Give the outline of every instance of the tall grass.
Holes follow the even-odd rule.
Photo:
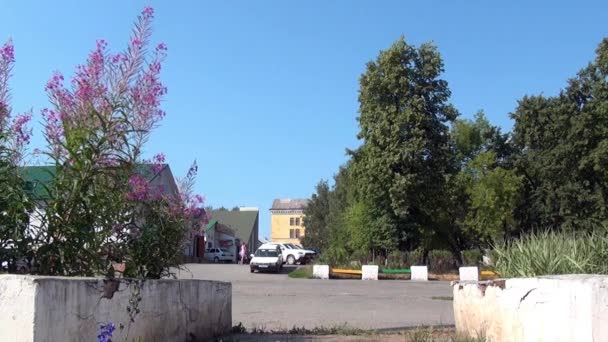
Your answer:
[[[548,232],[530,234],[512,242],[495,245],[495,266],[498,273],[503,277],[528,277],[546,275],[569,274],[608,274],[608,230],[598,230],[590,233]]]

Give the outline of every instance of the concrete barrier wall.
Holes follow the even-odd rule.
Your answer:
[[[230,331],[232,323],[232,291],[230,283],[196,280],[147,280],[140,286],[129,285],[127,279],[121,279],[115,292],[111,291],[113,283],[105,283],[103,279],[6,275],[0,275],[0,341],[94,341],[98,334],[100,323],[114,323],[116,327],[113,337],[113,341],[131,341],[139,338],[143,341],[180,341],[203,340]],[[131,300],[137,301],[138,296],[142,299],[131,310],[140,310],[132,323],[127,309]],[[140,288],[139,295],[136,288]]]
[[[363,265],[362,268],[362,280],[378,280],[379,266],[375,265]]]
[[[320,279],[329,279],[330,268],[329,265],[314,265],[313,268],[313,278]]]
[[[542,277],[474,282],[453,282],[455,324],[458,331],[473,337],[484,336],[490,341],[608,341],[608,276],[580,275],[563,275]]]

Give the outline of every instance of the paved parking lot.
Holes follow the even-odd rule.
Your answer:
[[[231,282],[233,289],[233,326],[240,322],[249,329],[256,327],[267,330],[288,329],[294,326],[310,328],[319,327],[330,327],[347,323],[351,327],[366,329],[395,329],[423,325],[454,325],[452,302],[444,298],[453,296],[448,282],[420,282],[389,280],[378,281],[290,279],[286,274],[293,269],[285,267],[282,274],[260,273],[250,274],[248,266],[229,264],[187,264],[186,269],[179,272],[179,278],[215,280]]]

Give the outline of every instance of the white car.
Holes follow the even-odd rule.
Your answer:
[[[273,271],[277,273],[281,271],[283,263],[281,252],[280,248],[278,246],[268,245],[262,245],[253,255],[250,264],[250,272],[253,273],[257,270],[258,271]]]
[[[218,248],[209,248],[205,250],[205,254],[204,257],[208,260],[217,263],[221,261],[224,262],[233,262],[234,260],[234,254],[227,250],[228,249]]]
[[[316,254],[316,252],[299,248],[292,244],[286,243],[268,243],[263,245],[259,248],[266,246],[272,248],[272,246],[277,246],[280,248],[283,260],[283,262],[289,265],[293,265],[297,263],[305,264],[312,259]]]

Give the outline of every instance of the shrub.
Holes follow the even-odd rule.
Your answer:
[[[411,267],[413,265],[423,265],[424,263],[424,257],[423,253],[421,249],[417,249],[413,251],[411,251],[406,253],[406,259],[405,263],[407,267]]]
[[[481,251],[477,250],[466,250],[462,252],[465,266],[477,266],[481,264],[482,259],[482,255]]]
[[[392,269],[401,269],[406,268],[410,266],[408,263],[408,253],[406,252],[395,250],[397,251],[394,251],[390,252],[387,258],[387,268]]]
[[[447,273],[456,269],[457,263],[453,255],[450,251],[442,250],[431,250],[428,255],[429,261],[428,260],[429,271],[435,273]]]
[[[545,275],[586,273],[593,274],[608,274],[608,265],[606,261],[608,257],[608,232],[604,229],[586,233],[560,232],[545,232],[528,235],[514,241],[496,245],[494,249],[496,270],[502,277],[528,277]]]

